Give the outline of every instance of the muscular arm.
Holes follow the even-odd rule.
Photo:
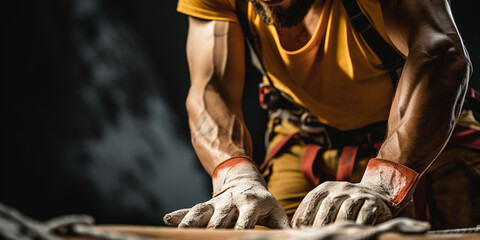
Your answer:
[[[187,44],[187,55],[191,78],[191,85],[186,104],[191,132],[192,143],[198,156],[204,167],[210,175],[219,164],[228,159],[240,156],[250,158],[252,149],[250,136],[245,126],[241,109],[241,102],[244,80],[244,49],[243,34],[239,24],[222,21],[206,21],[190,17]]]
[[[243,34],[238,24],[222,21],[207,21],[191,18],[187,44],[187,56],[190,69],[191,81],[191,86],[186,104],[188,113],[193,145],[203,165],[208,173],[212,175],[213,197],[208,201],[196,205],[189,209],[182,209],[165,215],[164,220],[168,225],[183,227],[231,228],[241,229],[252,228],[257,224],[271,228],[290,228],[288,217],[276,199],[268,191],[264,180],[251,160],[251,139],[243,121],[241,109],[241,101],[244,79],[244,45]]]
[[[398,85],[397,90],[392,106],[388,123],[389,127],[387,138],[379,152],[378,158],[385,159],[407,166],[420,174],[424,172],[442,150],[452,132],[462,105],[471,68],[468,57],[451,15],[448,4],[445,0],[382,0],[382,5],[384,20],[388,35],[399,50],[408,57]]]
[[[301,203],[292,220],[294,228],[304,225],[320,226],[335,221],[351,220],[364,224],[373,224],[388,220],[408,203],[419,175],[423,174],[444,147],[457,120],[466,90],[468,79],[471,69],[469,61],[445,0],[381,0],[385,25],[389,36],[394,44],[407,58],[406,63],[399,82],[390,113],[388,135],[378,154],[377,159],[370,160],[361,182],[357,184],[345,182],[325,182],[310,192]]]

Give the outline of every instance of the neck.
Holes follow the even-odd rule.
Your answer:
[[[313,35],[315,30],[318,23],[319,16],[314,7],[312,7],[306,15],[303,21],[294,26],[286,28],[276,28],[281,44],[284,49],[288,51],[294,51],[299,49],[306,45],[309,41]]]

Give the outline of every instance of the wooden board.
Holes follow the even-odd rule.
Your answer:
[[[239,230],[221,229],[217,230],[205,229],[182,229],[167,227],[138,226],[124,225],[101,225],[93,227],[95,230],[110,231],[151,238],[156,239],[194,240],[219,240],[245,238],[268,239],[288,239],[294,237],[306,236],[304,230]],[[480,239],[480,234],[436,234],[414,235],[405,235],[394,233],[387,233],[380,236],[378,239],[383,240],[398,240],[402,239],[411,240],[432,240],[436,239],[443,240],[461,240]],[[90,239],[88,238],[79,238],[67,238],[70,240]]]

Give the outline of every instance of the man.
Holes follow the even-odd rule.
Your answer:
[[[245,126],[241,109],[241,99],[244,81],[244,36],[236,15],[235,0],[179,0],[178,11],[190,16],[187,46],[187,55],[191,77],[191,86],[186,103],[194,148],[206,171],[212,175],[213,199],[190,208],[165,215],[165,223],[182,227],[234,228],[241,229],[262,225],[271,228],[282,228],[306,226],[320,226],[337,221],[350,220],[365,224],[374,224],[390,219],[409,203],[420,178],[437,158],[440,163],[455,163],[456,169],[463,169],[453,157],[466,156],[477,170],[480,154],[473,150],[453,147],[439,156],[445,147],[459,116],[471,70],[469,59],[450,13],[448,2],[441,0],[357,0],[362,11],[379,35],[407,59],[397,85],[392,84],[391,74],[360,34],[354,30],[342,2],[333,0],[250,0],[249,25],[255,36],[255,45],[266,74],[263,82],[271,82],[270,90],[289,103],[270,108],[268,160],[261,166],[269,187],[251,158],[252,146],[249,133]],[[466,202],[456,210],[462,217],[443,210],[458,195],[449,191],[447,200],[440,198],[432,200],[440,210],[430,214],[433,220],[438,214],[438,227],[451,227],[457,224],[471,225],[477,223],[478,215],[472,207],[478,206],[478,199],[470,199],[479,191],[472,187],[460,194]],[[440,177],[432,172],[428,180],[437,181],[428,184],[431,193],[442,186],[452,164],[443,164],[438,167],[445,174]],[[462,172],[447,181],[462,179],[464,186],[474,186],[467,173]],[[469,125],[477,124],[470,115],[464,114]],[[377,129],[384,129],[388,119],[388,131],[382,135]],[[300,109],[301,116],[295,112]]]

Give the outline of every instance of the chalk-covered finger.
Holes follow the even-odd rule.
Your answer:
[[[339,210],[342,204],[348,197],[349,196],[338,196],[336,197],[328,197],[323,200],[321,205],[315,217],[315,219],[313,223],[313,226],[319,227],[334,222],[337,216]]]
[[[200,203],[200,204],[195,205],[185,216],[179,225],[180,228],[197,227],[201,227],[206,226],[210,219],[214,211],[213,206],[209,204],[204,203]]]
[[[246,205],[239,209],[239,213],[237,221],[235,225],[235,229],[250,229],[254,227],[258,219],[259,209],[254,205]]]
[[[320,205],[323,200],[329,193],[325,191],[317,191],[308,193],[297,209],[292,220],[292,224],[295,229],[301,226],[307,226],[312,224],[316,215],[318,209]]]
[[[356,223],[360,224],[373,225],[375,222],[378,214],[379,206],[378,202],[374,200],[368,199],[370,200],[366,200],[362,207],[360,208],[356,221]]]
[[[356,198],[350,198],[344,201],[342,205],[339,210],[337,217],[335,221],[337,222],[351,220],[355,220],[361,207],[362,207],[366,199],[362,198],[354,197]]]
[[[378,224],[386,221],[391,219],[392,218],[392,214],[390,209],[389,209],[387,205],[379,200],[379,208],[377,212],[377,216],[376,221],[372,224]]]
[[[227,228],[230,223],[231,222],[233,217],[232,215],[236,214],[236,209],[234,205],[227,205],[229,206],[224,206],[220,208],[215,209],[215,210],[207,226],[207,228]]]
[[[290,221],[284,209],[279,206],[278,206],[270,212],[270,215],[263,221],[260,224],[270,228],[273,229],[289,229],[291,228]]]
[[[176,226],[180,224],[184,217],[190,210],[190,208],[186,209],[182,209],[169,213],[164,216],[163,220],[165,223],[166,224],[172,226]]]

